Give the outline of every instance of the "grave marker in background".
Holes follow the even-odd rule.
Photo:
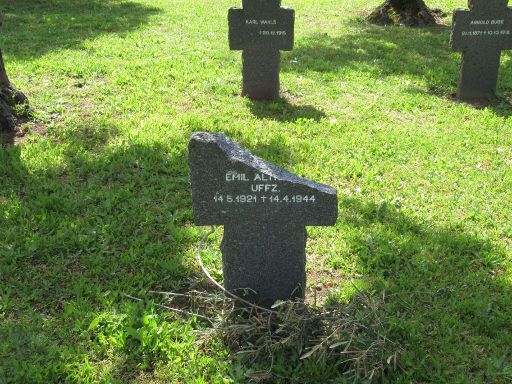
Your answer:
[[[509,0],[475,0],[469,2],[469,10],[459,9],[455,10],[453,17],[451,41],[451,48],[456,51],[462,51],[463,55],[457,95],[458,99],[467,100],[483,101],[493,98],[495,94],[500,62],[501,51],[512,49],[512,9],[507,6]]]
[[[225,288],[258,304],[269,307],[276,301],[304,297],[306,280],[305,265],[306,225],[317,226],[335,225],[337,217],[337,194],[333,188],[299,177],[253,155],[221,133],[194,133],[191,138],[189,146],[190,179],[192,190],[194,218],[197,225],[224,225],[224,235],[222,243],[224,282]],[[244,292],[247,288],[252,292]]]
[[[231,50],[243,50],[242,56],[243,64],[243,87],[242,94],[257,100],[270,100],[279,97],[279,80],[280,50],[292,50],[294,41],[294,10],[290,8],[281,8],[281,0],[243,0],[243,8],[231,8],[228,15],[229,25],[229,42]]]

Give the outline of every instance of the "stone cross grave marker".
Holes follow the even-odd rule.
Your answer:
[[[486,101],[493,98],[495,94],[500,62],[501,51],[512,49],[512,9],[507,6],[509,0],[469,0],[469,10],[461,9],[455,10],[452,23],[451,48],[456,51],[463,51],[463,56],[457,93],[457,97],[462,100]]]
[[[337,195],[335,189],[297,176],[253,155],[222,133],[194,133],[189,144],[189,159],[194,218],[197,225],[224,225],[224,235],[221,246],[225,289],[257,304],[269,307],[276,301],[304,297],[306,280],[305,265],[306,261],[305,250],[307,235],[305,226],[321,226],[334,225],[337,218]]]
[[[292,51],[294,42],[294,24],[295,14],[293,9],[281,7],[281,0],[243,0],[243,8],[230,7],[228,16],[229,24],[229,42],[231,50],[243,50],[242,56],[243,66],[243,85],[242,94],[256,100],[269,100],[277,98],[279,94],[279,78],[280,50]]]

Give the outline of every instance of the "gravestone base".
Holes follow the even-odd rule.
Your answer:
[[[259,305],[266,307],[273,305],[276,300],[304,299],[306,280],[305,266],[306,262],[305,249],[307,236],[305,227],[284,222],[266,222],[231,225],[225,226],[222,244],[224,284],[225,288],[235,294]]]
[[[500,64],[500,60],[501,52],[493,48],[486,49],[483,46],[478,53],[474,52],[464,52],[462,62],[459,83],[457,91],[457,98],[461,100],[468,101],[483,102],[492,100],[496,98],[496,89]]]
[[[271,100],[276,99],[279,95],[279,80],[280,52],[277,50],[255,50],[247,49],[242,52],[243,68],[243,83],[242,96],[246,96],[254,100]]]

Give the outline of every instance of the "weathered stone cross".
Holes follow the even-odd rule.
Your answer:
[[[306,225],[322,226],[335,224],[337,217],[337,193],[333,188],[299,177],[257,157],[226,137],[223,133],[194,133],[191,138],[189,148],[190,180],[192,188],[194,218],[197,225],[224,225],[224,235],[221,248],[223,256],[224,285],[226,289],[255,303],[268,307],[278,300],[304,297],[306,280],[305,263]]]
[[[483,101],[493,98],[495,94],[500,62],[501,51],[512,49],[512,9],[507,6],[509,0],[469,0],[469,10],[457,9],[454,13],[452,27],[451,46],[453,50],[462,51],[463,55],[457,95],[458,99],[467,100]]]
[[[279,78],[280,50],[292,50],[294,41],[294,21],[295,17],[294,10],[290,8],[280,8],[281,0],[243,0],[243,8],[230,8],[228,16],[229,22],[229,42],[231,50],[243,50],[242,56],[243,64],[243,85],[242,94],[257,100],[270,100],[279,97]]]

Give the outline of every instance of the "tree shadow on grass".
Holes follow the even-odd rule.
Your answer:
[[[57,382],[69,379],[70,371],[88,368],[87,358],[99,344],[91,343],[87,327],[99,312],[127,314],[135,304],[124,297],[125,293],[144,297],[147,290],[177,290],[188,283],[195,273],[192,266],[184,261],[184,256],[198,240],[185,224],[191,220],[186,147],[165,146],[157,144],[139,144],[107,146],[106,135],[89,131],[83,135],[71,134],[61,140],[59,153],[52,152],[53,143],[45,137],[30,146],[31,151],[40,150],[43,156],[56,156],[51,161],[45,160],[50,166],[27,165],[20,146],[0,147],[0,240],[0,367],[0,383],[4,378],[8,382]],[[127,367],[122,368],[125,375],[138,372],[139,359],[147,351],[141,350],[139,355],[127,346]],[[126,332],[136,324],[144,326],[133,314],[134,320],[119,331]],[[133,339],[128,346],[138,346],[137,340]],[[143,317],[148,312],[139,311]]]
[[[449,27],[440,27],[417,29],[375,26],[364,22],[353,21],[348,24],[351,32],[338,36],[332,36],[326,33],[316,33],[297,41],[295,49],[291,52],[283,54],[282,70],[304,74],[313,72],[322,73],[338,73],[341,80],[346,72],[353,71],[367,72],[376,79],[400,75],[413,76],[424,80],[428,89],[422,92],[438,96],[456,102],[455,96],[459,74],[461,57],[460,53],[452,52],[449,46],[450,32]],[[512,72],[512,60],[503,60],[497,93],[510,95],[512,87],[512,82],[506,74]],[[511,115],[512,107],[507,101],[508,96],[501,96],[498,107],[492,103],[488,106],[501,115]],[[509,55],[504,53],[504,57]]]
[[[120,35],[136,29],[147,22],[151,16],[161,12],[160,8],[146,6],[132,1],[106,0],[15,0],[2,8],[5,12],[4,23],[0,31],[1,45],[9,55],[22,60],[34,59],[44,55],[49,52],[80,47],[85,40],[93,39],[99,35],[113,33]]]
[[[363,288],[387,296],[387,309],[396,320],[388,326],[390,339],[400,342],[406,351],[402,358],[405,379],[413,377],[415,381],[436,382],[501,382],[512,379],[512,288],[504,267],[508,264],[506,251],[477,234],[470,234],[459,228],[446,228],[418,222],[401,213],[395,206],[384,202],[379,204],[346,198],[341,202],[340,225],[350,228],[348,242],[363,277]]]
[[[429,84],[437,85],[443,92],[448,94],[454,91],[456,84],[458,72],[458,65],[454,53],[449,50],[449,40],[450,32],[445,28],[413,29],[394,27],[381,27],[355,21],[350,24],[352,32],[335,37],[325,33],[316,33],[298,41],[294,50],[286,55],[287,60],[283,60],[282,70],[301,73],[313,72],[326,73],[340,73],[347,69],[367,72],[376,77],[383,77],[406,74],[426,78]]]
[[[296,105],[292,104],[285,98],[282,97],[274,101],[250,101],[250,108],[252,113],[260,119],[269,119],[281,122],[295,122],[302,119],[319,121],[326,116],[325,113],[313,106],[309,105]]]

